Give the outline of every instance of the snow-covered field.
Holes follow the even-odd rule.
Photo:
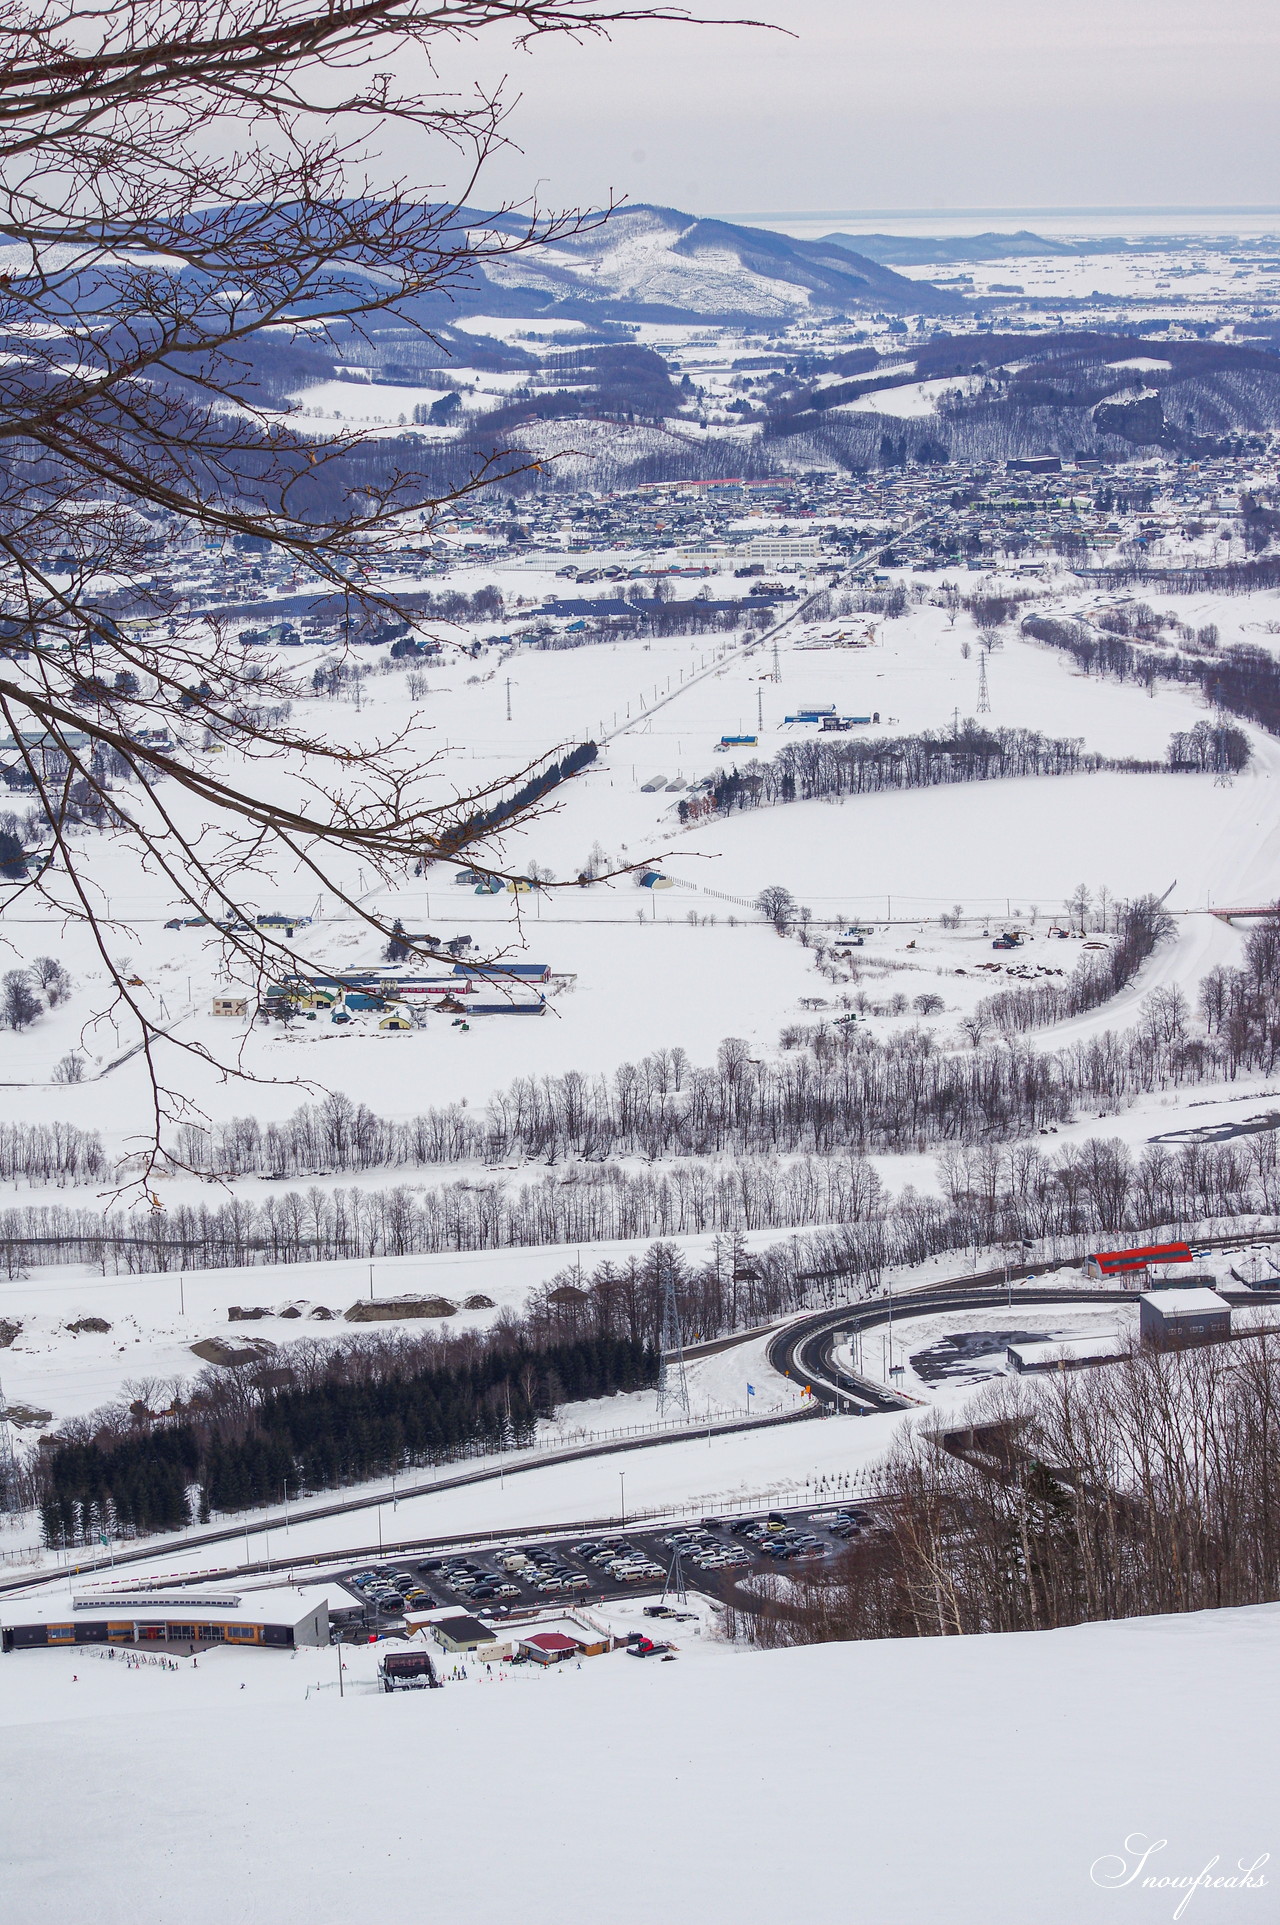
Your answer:
[[[1210,904],[1269,899],[1280,849],[1275,747],[1256,736],[1254,765],[1228,789],[1207,776],[1105,774],[992,783],[769,808],[682,830],[674,792],[644,792],[657,777],[687,785],[729,762],[722,734],[757,733],[761,759],[813,731],[783,718],[822,702],[882,717],[868,737],[949,728],[976,706],[977,668],[972,625],[927,604],[882,625],[873,649],[795,650],[783,633],[776,684],[769,650],[695,639],[519,654],[477,677],[468,665],[434,669],[417,717],[448,781],[463,789],[573,740],[609,737],[594,768],[562,789],[545,814],[504,840],[503,859],[517,872],[533,860],[571,883],[597,846],[613,864],[656,862],[677,885],[661,894],[635,888],[630,876],[584,889],[479,897],[438,871],[412,887],[362,889],[371,910],[444,935],[469,934],[488,952],[543,961],[576,979],[541,1021],[453,1028],[443,1019],[408,1037],[319,1025],[246,1035],[206,1012],[225,975],[202,932],[161,927],[176,905],[112,845],[95,847],[95,863],[142,994],[184,1037],[268,1080],[251,1092],[258,1113],[278,1115],[297,1105],[300,1084],[338,1087],[399,1115],[465,1095],[474,1103],[517,1075],[568,1067],[593,1071],[675,1044],[705,1062],[728,1033],[767,1048],[806,995],[823,993],[807,950],[775,939],[750,906],[764,886],[781,882],[822,921],[930,919],[960,903],[967,951],[975,954],[987,917],[1060,915],[1064,895],[1082,881],[1121,897],[1153,890],[1188,917],[1177,970],[1190,987],[1212,960],[1232,960],[1240,937],[1194,920]],[[1047,649],[1014,639],[988,661],[992,724],[1073,737],[1103,755],[1156,757],[1205,711],[1187,690],[1144,691],[1081,678]],[[66,1118],[71,1099],[48,1083],[59,1057],[80,1047],[94,1075],[126,1051],[130,1033],[102,1011],[103,977],[83,932],[48,921],[14,927],[31,956],[54,947],[77,979],[71,1001],[26,1032],[0,1034],[0,1072],[15,1119]],[[261,884],[261,906],[317,915],[298,948],[329,968],[377,961],[377,940],[300,874]],[[145,1064],[133,1057],[74,1099],[78,1120],[103,1124],[119,1142],[147,1121]],[[317,719],[357,744],[406,718],[405,679],[395,674],[375,683],[363,708],[317,702]],[[248,1106],[246,1086],[189,1057],[181,1065],[184,1092],[205,1113],[222,1118]],[[888,940],[894,954],[926,932],[918,926]]]
[[[676,1911],[757,1925],[813,1907],[886,1925],[1081,1925],[1081,1921],[1260,1920],[1274,1916],[1274,1774],[1280,1767],[1280,1694],[1272,1661],[1280,1606],[1013,1636],[838,1645],[753,1655],[726,1649],[703,1624],[678,1627],[676,1663],[635,1662],[621,1653],[514,1675],[476,1665],[442,1691],[376,1696],[372,1653],[350,1653],[347,1694],[338,1698],[335,1653],[205,1653],[197,1670],[134,1669],[66,1651],[5,1659],[7,1906],[30,1925],[88,1917],[97,1925],[339,1924],[354,1915],[415,1915],[552,1925],[572,1915],[636,1925]],[[1235,1884],[1192,1891],[1176,1884],[1204,1873]]]

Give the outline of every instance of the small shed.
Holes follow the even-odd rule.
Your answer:
[[[1231,1309],[1229,1304],[1212,1289],[1169,1289],[1144,1293],[1140,1301],[1140,1335],[1143,1343],[1163,1348],[1173,1344],[1219,1340],[1231,1336]]]
[[[379,1023],[380,1030],[401,1031],[409,1031],[414,1025],[404,1016],[395,1012],[382,1019]]]

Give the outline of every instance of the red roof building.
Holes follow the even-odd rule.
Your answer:
[[[561,1662],[577,1655],[580,1648],[576,1640],[561,1633],[550,1631],[531,1635],[521,1640],[521,1650],[529,1658],[541,1663]]]
[[[1186,1242],[1177,1242],[1111,1251],[1090,1253],[1085,1262],[1085,1275],[1092,1279],[1096,1279],[1142,1273],[1151,1265],[1166,1265],[1176,1263],[1190,1263],[1193,1259],[1193,1252]]]

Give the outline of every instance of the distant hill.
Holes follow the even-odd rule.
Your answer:
[[[924,281],[908,279],[845,242],[799,240],[770,231],[695,217],[674,209],[641,204],[625,207],[583,234],[503,260],[491,260],[474,274],[455,311],[630,321],[786,321],[811,312],[818,315],[880,311],[946,316],[964,311],[965,301]],[[468,211],[473,227],[490,220],[500,231],[509,221]]]

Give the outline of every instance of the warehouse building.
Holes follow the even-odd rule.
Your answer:
[[[1127,1352],[1128,1344],[1118,1333],[1111,1332],[1099,1336],[1062,1338],[1020,1342],[1006,1345],[1006,1362],[1009,1371],[1019,1374],[1083,1368],[1116,1361]]]
[[[327,1645],[330,1640],[328,1608],[323,1595],[282,1587],[250,1592],[205,1594],[150,1592],[73,1595],[63,1592],[7,1601],[0,1607],[0,1647],[4,1652],[90,1645],[124,1648],[199,1649],[223,1644],[251,1648],[292,1649],[301,1645]]]
[[[1140,1301],[1140,1334],[1142,1343],[1160,1347],[1183,1343],[1219,1340],[1231,1335],[1231,1306],[1212,1289],[1194,1289],[1171,1289],[1144,1293]]]

